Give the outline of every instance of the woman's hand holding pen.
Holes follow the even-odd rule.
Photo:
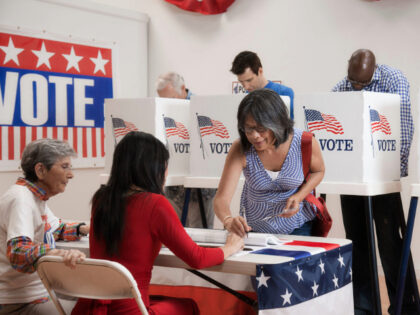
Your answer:
[[[238,217],[230,217],[224,220],[223,224],[224,224],[225,229],[232,233],[234,233],[243,238],[243,237],[247,236],[247,233],[253,229],[247,224],[246,219],[241,216],[236,216]]]
[[[223,247],[221,247],[224,253],[224,257],[225,259],[239,251],[243,249],[244,247],[244,240],[236,234],[234,233],[228,233],[225,244]]]

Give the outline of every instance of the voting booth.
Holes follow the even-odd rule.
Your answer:
[[[239,95],[207,96],[192,96],[190,107],[190,118],[192,134],[191,141],[190,168],[190,177],[220,177],[222,173],[227,154],[232,144],[239,136],[237,129],[237,113],[239,105],[245,95],[238,94]],[[290,98],[286,96],[281,96],[283,101],[290,112]]]
[[[195,177],[219,177],[221,176],[226,156],[234,140],[239,137],[237,130],[237,109],[244,95],[205,96],[198,96],[192,95],[190,103],[190,118],[192,131],[191,140],[190,167],[190,176]]]
[[[105,101],[105,136],[106,142],[105,146],[107,159],[105,165],[105,170],[108,174],[111,168],[114,149],[115,145],[121,140],[124,135],[133,130],[143,131],[152,134],[165,144],[169,150],[170,156],[168,171],[169,185],[183,185],[183,177],[187,175],[189,171],[189,157],[191,132],[189,126],[189,100],[162,98],[140,98],[138,99],[109,99]]]
[[[304,94],[295,96],[295,122],[297,127],[312,132],[320,144],[326,169],[324,182],[357,182],[361,183],[398,181],[400,177],[400,100],[399,95],[385,93],[365,92],[337,92],[332,93]]]

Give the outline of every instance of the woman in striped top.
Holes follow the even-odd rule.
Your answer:
[[[302,130],[293,127],[293,122],[289,117],[288,110],[277,93],[267,89],[261,89],[249,93],[242,101],[239,106],[237,115],[240,138],[234,142],[227,156],[222,176],[214,202],[215,213],[226,229],[243,237],[249,231],[269,233],[311,235],[312,221],[315,216],[308,202],[303,199],[321,182],[324,175],[324,165],[320,148],[318,143],[313,137],[312,142],[312,153],[310,167],[310,174],[305,184],[302,166],[301,144]],[[245,182],[241,198],[240,209],[240,216],[233,217],[229,207],[242,171],[245,177]]]

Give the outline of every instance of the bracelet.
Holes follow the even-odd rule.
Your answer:
[[[84,225],[86,225],[86,223],[82,223],[78,224],[76,228],[77,234],[77,236],[83,235],[81,236],[85,236],[88,235],[80,232],[80,227]]]
[[[226,216],[223,220],[223,226],[226,230],[225,222],[227,219],[232,218],[234,218],[230,215]]]

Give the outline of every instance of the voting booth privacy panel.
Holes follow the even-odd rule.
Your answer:
[[[245,95],[226,95],[224,96],[191,96],[190,107],[190,118],[192,130],[191,144],[190,163],[190,176],[195,177],[217,177],[221,176],[226,156],[234,140],[240,137],[237,131],[237,120],[236,118],[238,106]]]
[[[227,154],[232,144],[239,136],[237,129],[237,113],[239,105],[245,95],[243,94],[235,95],[211,96],[192,96],[190,106],[190,117],[192,132],[191,142],[190,165],[190,177],[221,177]],[[282,99],[290,113],[290,98],[282,95]]]
[[[400,103],[399,96],[394,94],[367,92],[341,92],[339,93],[306,94],[296,95],[295,102],[295,122],[297,127],[310,131],[314,134],[320,145],[326,167],[324,182],[362,182],[397,181],[400,177]]]
[[[178,185],[182,184],[182,179],[188,171],[190,144],[189,111],[189,100],[161,98],[142,98],[140,99],[110,99],[105,101],[105,114],[106,152],[107,158],[106,160],[105,171],[109,173],[112,165],[112,157],[115,146],[122,138],[126,134],[131,131],[142,131],[152,134],[166,145],[170,155],[168,170],[173,182]],[[179,177],[179,182],[175,179]]]

